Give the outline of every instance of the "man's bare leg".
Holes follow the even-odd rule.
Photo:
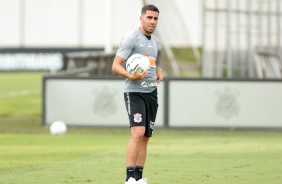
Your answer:
[[[145,164],[147,152],[147,147],[149,139],[149,137],[145,136],[144,136],[139,146],[138,156],[136,162],[136,166],[144,166]]]
[[[137,161],[140,147],[142,143],[143,138],[145,131],[145,127],[141,126],[137,126],[135,127],[131,127],[131,137],[128,144],[126,155],[126,159],[127,175],[126,180],[127,180],[131,177],[135,178],[134,177],[134,171]]]
[[[138,157],[137,157],[135,169],[134,176],[136,180],[137,181],[142,179],[143,175],[143,171],[146,159],[147,151],[147,147],[149,139],[149,137],[145,136],[144,136],[139,146]]]

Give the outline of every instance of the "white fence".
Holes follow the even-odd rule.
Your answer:
[[[281,80],[221,80],[211,79],[207,80],[201,79],[168,78],[158,87],[159,99],[159,109],[156,122],[156,126],[162,127],[183,128],[181,127],[192,128],[265,128],[269,129],[282,128],[282,89]],[[65,121],[68,125],[87,126],[128,126],[128,121],[123,98],[124,79],[84,77],[58,77],[44,76],[43,103],[43,124],[50,124],[54,121],[60,120]]]

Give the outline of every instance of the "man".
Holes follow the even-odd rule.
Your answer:
[[[146,5],[141,9],[140,26],[132,32],[125,36],[122,40],[113,62],[112,69],[114,72],[126,78],[124,96],[125,103],[130,123],[131,133],[131,137],[128,144],[126,155],[126,180],[125,184],[146,184],[147,180],[142,178],[143,171],[147,153],[147,146],[149,139],[152,135],[158,107],[157,88],[157,84],[163,80],[162,70],[158,67],[156,67],[155,62],[151,62],[151,68],[142,72],[143,73],[138,72],[139,67],[138,66],[132,74],[128,73],[122,65],[132,54],[142,54],[152,58],[157,58],[158,50],[160,46],[159,41],[156,37],[152,35],[157,25],[158,21],[159,11],[157,7],[153,5]]]

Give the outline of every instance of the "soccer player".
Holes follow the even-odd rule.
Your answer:
[[[112,65],[112,70],[116,73],[126,78],[124,93],[124,98],[130,124],[131,132],[131,137],[129,141],[126,153],[126,180],[125,184],[147,184],[146,179],[142,178],[143,171],[147,153],[147,146],[149,139],[152,135],[158,107],[157,86],[163,79],[162,71],[155,63],[160,45],[158,39],[152,34],[155,30],[158,22],[159,12],[158,8],[153,5],[146,5],[141,9],[140,23],[140,27],[137,28],[132,32],[126,35],[122,40]],[[132,54],[142,54],[151,58],[151,68],[142,72],[138,72],[139,67],[138,66],[132,74],[128,73],[122,65]]]

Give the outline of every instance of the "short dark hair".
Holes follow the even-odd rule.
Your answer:
[[[146,13],[146,11],[155,11],[159,13],[159,9],[154,5],[146,5],[142,8],[141,13],[141,15]]]

